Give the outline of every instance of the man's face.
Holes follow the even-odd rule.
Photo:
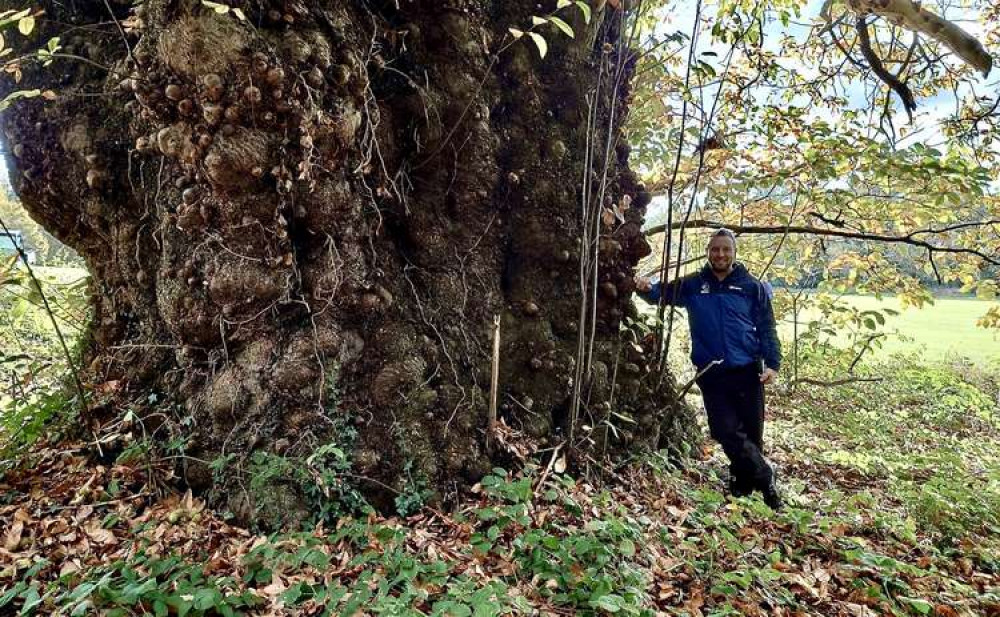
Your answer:
[[[707,253],[707,258],[714,272],[727,272],[732,268],[735,257],[735,244],[731,238],[724,236],[717,236],[712,238],[708,246]]]

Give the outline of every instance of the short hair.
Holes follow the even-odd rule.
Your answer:
[[[722,227],[713,232],[709,238],[709,244],[713,240],[718,237],[726,237],[730,239],[733,243],[734,248],[736,245],[736,238],[733,232],[729,229]]]

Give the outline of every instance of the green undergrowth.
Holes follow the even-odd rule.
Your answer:
[[[34,271],[35,278],[15,259],[3,254],[0,258],[0,472],[11,464],[46,431],[71,425],[80,406],[69,366],[80,366],[81,348],[90,319],[87,295],[87,274],[85,270],[74,268],[39,268]]]
[[[878,508],[876,495],[828,492],[809,505],[794,505],[775,515],[758,498],[729,500],[718,489],[720,481],[711,462],[694,462],[682,471],[657,458],[626,472],[631,485],[599,488],[564,477],[551,477],[540,490],[535,472],[513,475],[499,469],[483,480],[478,503],[449,518],[427,512],[411,520],[343,519],[336,529],[263,536],[242,543],[223,573],[208,553],[149,555],[138,535],[124,559],[55,576],[43,574],[61,569],[44,557],[17,569],[17,580],[0,595],[0,607],[21,615],[225,615],[262,614],[274,609],[312,615],[412,615],[473,616],[529,614],[533,609],[580,615],[702,614],[707,615],[834,614],[848,606],[868,606],[877,614],[926,615],[945,602],[962,614],[975,615],[1000,601],[1000,588],[973,584],[963,574],[955,549],[942,549],[920,537],[904,519]],[[805,501],[804,494],[791,487],[793,505]],[[969,567],[981,569],[992,567],[980,562]]]
[[[997,376],[969,364],[918,366],[911,357],[898,357],[870,369],[882,381],[846,384],[834,387],[802,388],[779,397],[774,404],[777,415],[767,429],[774,446],[801,471],[797,474],[806,482],[816,482],[809,467],[831,479],[845,478],[845,486],[863,485],[875,493],[879,509],[892,508],[907,520],[909,525],[952,545],[961,542],[994,544],[1000,533],[1000,410],[997,403]]]
[[[768,454],[777,464],[788,507],[775,514],[756,497],[732,499],[723,494],[724,466],[718,454],[678,465],[656,454],[596,482],[527,468],[515,473],[496,468],[453,513],[425,509],[407,518],[343,517],[319,508],[311,531],[265,535],[230,527],[188,497],[185,506],[151,502],[144,510],[95,514],[70,491],[64,501],[39,507],[30,494],[52,494],[43,488],[61,483],[52,467],[0,498],[0,513],[25,522],[20,541],[0,532],[11,561],[0,569],[0,615],[433,615],[442,617],[541,614],[606,615],[981,615],[1000,610],[1000,528],[998,375],[967,365],[919,366],[909,357],[865,369],[883,381],[775,390],[767,430]],[[89,515],[90,554],[55,549],[63,538],[45,538],[46,529]],[[320,466],[332,475],[315,486],[338,486],[343,455],[331,448]],[[129,500],[124,488],[109,491],[89,507]]]

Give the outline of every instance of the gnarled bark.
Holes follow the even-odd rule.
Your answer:
[[[587,144],[596,144],[588,182],[602,183],[606,136],[616,139],[627,101],[628,59],[619,43],[621,14],[607,10],[589,27],[575,19],[576,39],[548,35],[551,53],[542,61],[525,39],[511,45],[506,31],[539,11],[533,1],[302,2],[295,0],[229,1],[248,15],[218,14],[193,0],[148,0],[132,13],[121,5],[113,21],[102,3],[47,2],[41,37],[61,35],[67,53],[90,60],[59,59],[48,68],[24,64],[22,88],[54,89],[58,99],[22,101],[2,118],[15,186],[32,215],[85,257],[94,278],[95,322],[89,356],[89,381],[122,383],[121,398],[157,391],[183,408],[189,438],[185,477],[196,488],[242,487],[199,462],[258,450],[302,457],[331,441],[348,452],[352,478],[377,505],[387,506],[409,478],[420,478],[443,499],[478,479],[506,455],[485,446],[493,315],[502,315],[501,417],[537,441],[555,441],[569,419],[578,340],[580,303],[581,195]],[[680,443],[693,430],[689,412],[673,403],[672,384],[648,372],[645,353],[621,326],[629,307],[633,266],[649,250],[640,230],[648,197],[627,167],[627,147],[611,144],[606,194],[609,205],[631,198],[623,221],[602,222],[597,279],[597,299],[591,374],[584,377],[576,451],[584,455]],[[275,518],[296,518],[296,491],[278,482],[271,493]],[[219,491],[233,510],[249,518],[263,509],[243,490]],[[588,131],[588,94],[596,91],[597,121]]]

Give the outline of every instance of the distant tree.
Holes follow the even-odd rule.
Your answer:
[[[16,198],[8,195],[0,198],[0,219],[11,229],[18,229],[23,232],[26,245],[31,247],[37,253],[37,259],[44,264],[67,264],[82,263],[74,251],[61,243],[40,225],[33,220],[24,209]]]

